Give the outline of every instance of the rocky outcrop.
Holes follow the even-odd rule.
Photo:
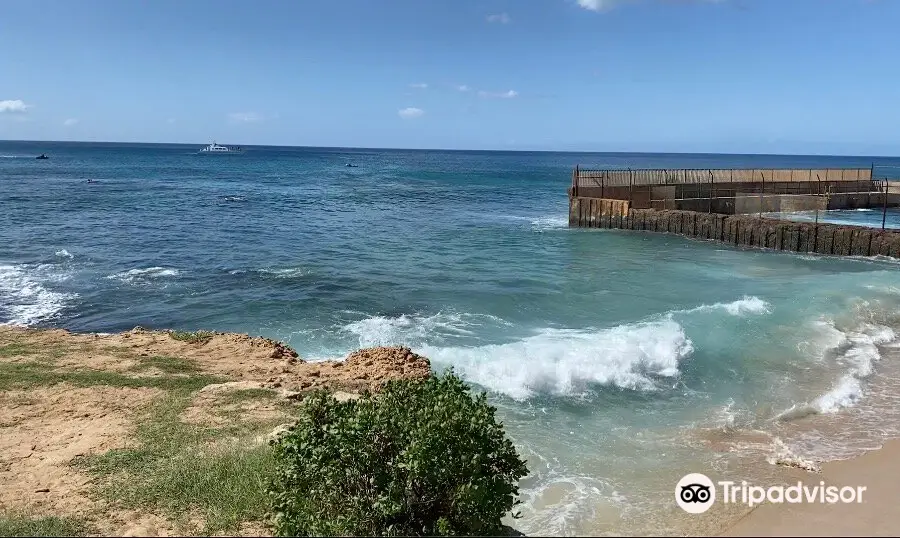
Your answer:
[[[356,393],[366,390],[376,391],[391,379],[424,379],[431,375],[430,363],[428,359],[412,352],[408,347],[373,347],[353,352],[341,361],[300,362],[267,379],[267,386],[293,392],[293,397],[302,397],[303,393],[322,388],[334,391]]]

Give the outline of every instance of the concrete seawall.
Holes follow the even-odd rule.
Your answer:
[[[628,201],[591,198],[571,197],[570,202],[569,227],[576,227],[650,231],[672,233],[702,239],[714,240],[735,245],[798,252],[835,255],[872,256],[880,255],[900,258],[900,231],[821,223],[816,224],[755,217],[751,215],[729,215],[679,210],[632,209],[628,207]]]

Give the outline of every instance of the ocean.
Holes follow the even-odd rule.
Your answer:
[[[737,512],[702,518],[681,513],[671,498],[677,480],[688,472],[760,480],[776,479],[775,457],[797,462],[848,458],[900,434],[900,276],[898,260],[843,258],[743,249],[663,234],[567,228],[567,192],[573,167],[875,167],[877,176],[897,176],[900,158],[848,157],[374,150],[311,148],[247,147],[244,155],[199,156],[198,146],[167,145],[0,142],[0,322],[106,333],[142,327],[244,332],[285,340],[309,361],[337,357],[362,346],[405,344],[431,359],[436,370],[452,367],[478,390],[485,390],[532,472],[521,482],[522,518],[512,524],[527,534],[673,534],[715,531]],[[881,224],[881,210],[820,214],[820,220]],[[887,225],[900,227],[900,212],[890,210]]]

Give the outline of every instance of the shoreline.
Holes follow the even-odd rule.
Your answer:
[[[900,475],[900,439],[887,440],[879,449],[866,452],[850,459],[822,462],[820,474],[814,473],[786,472],[785,480],[791,484],[801,480],[804,485],[815,486],[824,481],[827,486],[865,486],[862,503],[838,504],[775,504],[767,502],[756,507],[726,528],[719,536],[897,536],[900,532],[900,517],[893,510],[900,501],[900,492],[897,488],[897,479]]]

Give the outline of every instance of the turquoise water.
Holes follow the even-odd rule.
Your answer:
[[[514,524],[525,532],[543,534],[692,532],[707,524],[674,514],[671,490],[685,473],[766,475],[766,458],[778,454],[805,459],[845,458],[897,434],[895,331],[900,331],[900,276],[892,259],[844,259],[738,249],[661,234],[567,228],[567,189],[574,164],[595,167],[804,167],[871,166],[872,158],[408,151],[257,147],[235,156],[199,156],[188,146],[0,142],[0,322],[107,332],[143,327],[249,332],[286,340],[306,359],[336,358],[360,346],[403,343],[430,357],[438,369],[452,366],[477,388],[487,390],[533,473],[522,481],[523,519]],[[900,159],[875,159],[877,175],[890,174]],[[900,214],[890,212],[889,223],[900,226]],[[44,151],[50,160],[33,160]]]

